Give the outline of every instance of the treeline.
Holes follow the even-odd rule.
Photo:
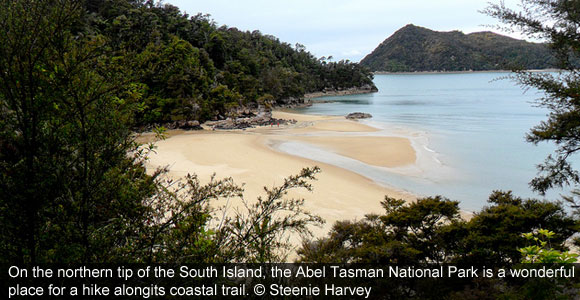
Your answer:
[[[373,214],[367,215],[364,219],[356,221],[345,220],[336,223],[326,238],[306,243],[299,252],[304,262],[330,263],[334,262],[396,264],[407,265],[433,263],[452,263],[470,265],[506,266],[521,262],[524,258],[519,250],[530,244],[522,235],[543,228],[554,231],[550,238],[550,246],[557,250],[565,250],[564,242],[580,230],[579,220],[568,214],[562,203],[543,201],[535,199],[523,199],[514,195],[510,192],[494,191],[489,197],[487,206],[467,218],[460,214],[459,203],[439,196],[422,198],[412,203],[388,197],[381,203],[385,211],[383,215]],[[550,262],[555,262],[559,257],[554,256]]]
[[[323,238],[305,241],[298,251],[300,263],[349,263],[367,266],[384,266],[393,265],[417,268],[451,264],[479,269],[486,268],[494,269],[522,267],[520,263],[552,264],[577,262],[577,255],[567,251],[572,244],[580,245],[580,238],[574,235],[580,232],[580,210],[575,209],[571,215],[563,203],[520,198],[510,192],[494,191],[489,197],[487,206],[466,219],[459,210],[459,203],[439,196],[422,198],[410,204],[403,200],[386,197],[381,203],[384,209],[384,214],[370,214],[359,220],[346,220],[336,222],[329,233]],[[408,278],[397,279],[392,277],[374,284],[389,295],[389,299],[514,299],[572,299],[578,292],[576,278],[557,281],[544,279],[534,280],[501,279],[495,278],[435,280]]]
[[[550,50],[548,44],[532,43],[489,32],[480,32],[465,34],[459,31],[440,32],[409,24],[396,32],[380,44],[369,54],[361,60],[360,64],[369,68],[373,71],[402,72],[431,71],[467,71],[529,69],[543,69],[560,67],[556,58]]]
[[[346,61],[333,62],[316,58],[300,44],[292,46],[271,35],[264,35],[257,30],[244,32],[232,27],[218,26],[209,16],[200,14],[189,16],[172,5],[140,0],[91,0],[85,2],[85,13],[77,34],[100,35],[105,39],[114,56],[120,56],[129,58],[141,94],[140,111],[136,120],[138,124],[156,123],[180,120],[206,120],[225,117],[237,108],[296,103],[306,93],[328,89],[332,90],[373,85],[371,73],[360,65]]]
[[[364,220],[338,222],[327,237],[319,240],[308,240],[309,226],[321,224],[323,220],[303,208],[303,199],[288,199],[287,191],[297,188],[310,189],[318,168],[304,169],[297,175],[288,177],[280,186],[266,189],[257,202],[243,199],[243,188],[228,179],[214,179],[205,185],[193,174],[177,182],[165,178],[166,170],[146,171],[145,162],[154,145],[138,145],[132,128],[136,123],[161,121],[165,117],[196,115],[203,109],[203,101],[212,100],[207,116],[221,104],[223,108],[255,92],[254,104],[262,97],[275,99],[272,93],[226,85],[229,79],[238,84],[245,83],[239,78],[262,80],[282,77],[255,77],[227,65],[251,66],[234,58],[240,54],[226,51],[221,65],[212,52],[176,35],[182,30],[211,40],[203,31],[183,29],[196,23],[185,17],[168,17],[177,14],[175,8],[125,2],[86,2],[88,6],[72,0],[0,0],[0,54],[0,247],[0,263],[120,263],[281,262],[290,248],[289,234],[303,234],[308,238],[298,255],[304,262],[356,262],[408,264],[458,262],[478,264],[514,264],[521,261],[560,262],[571,259],[563,242],[579,231],[578,211],[567,212],[562,204],[517,198],[509,193],[495,192],[488,205],[467,222],[459,218],[458,203],[438,197],[425,198],[409,204],[388,197],[384,202],[385,215],[368,215]],[[478,292],[491,298],[513,290],[499,284],[462,286],[452,291],[440,289],[436,293],[419,294],[410,280],[390,291],[394,298],[440,298],[450,291],[466,296]],[[352,65],[317,62],[317,67],[337,70],[324,76],[326,84],[350,74],[343,69]],[[249,38],[252,34],[217,28],[202,17],[210,33]],[[306,53],[261,36],[256,44],[272,41],[273,49],[286,49],[297,57],[309,57]],[[165,27],[172,31],[155,31],[156,19],[171,11],[165,19],[184,22]],[[541,291],[562,294],[578,291],[572,287],[551,283]],[[291,70],[278,60],[273,68],[255,67],[262,76],[274,70]],[[104,11],[124,10],[130,17],[105,18]],[[237,202],[239,210],[223,210],[223,199]],[[213,93],[221,102],[200,97],[197,91]],[[532,238],[531,249],[523,234]],[[123,25],[124,20],[134,20],[133,25]],[[239,42],[223,44],[236,48]],[[148,68],[136,68],[140,63]]]
[[[193,174],[179,183],[165,179],[166,169],[146,172],[145,163],[154,144],[142,145],[135,141],[134,127],[138,125],[194,118],[200,120],[224,117],[233,109],[243,106],[275,105],[290,97],[301,97],[305,92],[372,84],[370,74],[363,68],[348,62],[335,63],[316,59],[299,45],[294,48],[272,37],[225,27],[217,28],[208,17],[199,15],[189,18],[173,6],[156,4],[152,1],[0,0],[0,166],[0,263],[85,262],[261,262],[283,260],[289,232],[308,233],[307,225],[323,221],[303,210],[301,200],[284,199],[287,190],[294,188],[311,188],[305,179],[312,178],[318,169],[305,169],[299,175],[288,178],[282,186],[266,190],[258,202],[242,204],[241,189],[229,179],[217,180],[203,186]],[[223,213],[217,212],[215,200],[234,197],[246,209]]]

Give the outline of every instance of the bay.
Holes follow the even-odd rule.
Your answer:
[[[373,118],[365,122],[382,130],[372,135],[403,136],[411,139],[418,156],[417,164],[404,168],[387,169],[374,167],[336,155],[321,154],[318,149],[299,147],[295,145],[286,145],[282,150],[287,152],[332,164],[352,170],[381,184],[397,188],[422,196],[442,195],[453,200],[460,200],[463,209],[476,210],[484,206],[489,195],[494,190],[511,190],[516,196],[542,198],[528,187],[528,183],[537,173],[536,166],[556,147],[546,143],[536,146],[525,141],[525,135],[533,126],[546,119],[547,110],[536,105],[536,100],[543,95],[534,89],[525,91],[513,81],[505,78],[509,73],[476,73],[444,74],[400,74],[376,75],[374,81],[380,92],[368,94],[325,97],[314,99],[314,106],[298,110],[304,114],[343,115],[356,111],[372,113]],[[545,195],[549,199],[556,199],[566,191],[554,190]],[[315,103],[322,100],[333,103]]]

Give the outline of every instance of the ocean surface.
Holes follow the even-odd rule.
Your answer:
[[[383,129],[378,132],[365,135],[400,136],[409,138],[418,155],[417,165],[397,168],[385,168],[373,166],[310,146],[290,142],[279,146],[280,150],[349,169],[386,186],[398,188],[421,196],[442,195],[450,199],[461,201],[461,208],[468,210],[477,210],[484,206],[490,193],[494,190],[512,190],[517,196],[542,198],[528,187],[528,183],[537,173],[536,167],[555,147],[549,144],[533,145],[525,141],[525,136],[531,127],[546,119],[547,110],[536,106],[535,101],[543,95],[535,90],[525,91],[510,79],[501,79],[510,73],[469,73],[465,74],[426,74],[376,75],[374,81],[380,92],[369,94],[315,98],[313,106],[298,110],[300,113],[326,115],[343,115],[357,111],[371,113],[373,118],[362,122]],[[545,195],[549,199],[557,199],[567,191],[556,190]],[[332,103],[315,103],[320,100],[333,101]]]

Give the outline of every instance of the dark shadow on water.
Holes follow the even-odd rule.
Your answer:
[[[313,100],[312,103],[317,105],[337,103],[349,105],[369,105],[373,103],[373,101],[368,100],[364,100],[344,99],[338,100],[330,99],[327,99],[323,100]]]

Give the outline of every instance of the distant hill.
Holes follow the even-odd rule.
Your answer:
[[[410,24],[400,29],[384,41],[371,53],[361,60],[360,64],[374,71],[404,72],[423,71],[457,71],[480,70],[501,70],[519,67],[526,69],[543,69],[556,67],[555,59],[545,44],[532,43],[508,37],[491,32],[481,32],[466,34],[459,31],[439,32]]]

